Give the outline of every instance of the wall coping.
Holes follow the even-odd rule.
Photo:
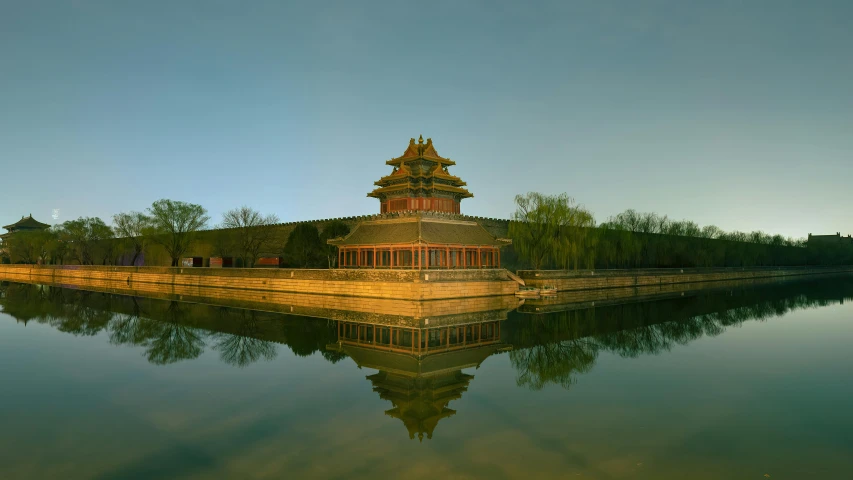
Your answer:
[[[456,270],[438,269],[418,270],[390,269],[303,269],[281,268],[220,268],[198,267],[153,267],[82,265],[0,265],[0,272],[20,270],[114,272],[127,274],[162,274],[178,276],[190,276],[277,279],[336,281],[374,281],[407,283],[412,282],[493,281],[509,281],[508,272],[504,269],[460,269]]]

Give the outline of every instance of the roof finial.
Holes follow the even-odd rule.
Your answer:
[[[423,144],[424,141],[422,135],[420,135],[419,138],[418,142],[419,144]]]

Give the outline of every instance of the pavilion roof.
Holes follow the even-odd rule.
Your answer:
[[[505,246],[512,242],[504,239],[497,239],[476,222],[441,218],[421,213],[410,214],[395,218],[362,222],[346,237],[329,240],[328,244],[343,246],[349,245],[430,244],[440,244],[474,246]]]
[[[408,146],[404,153],[400,156],[387,161],[386,164],[396,166],[406,161],[422,158],[422,159],[431,160],[446,165],[455,165],[454,161],[440,156],[433,145],[431,138],[428,138],[425,144],[422,136],[420,136],[417,145],[412,137]]]
[[[367,194],[368,197],[376,197],[382,194],[386,194],[396,192],[403,190],[409,190],[418,191],[425,193],[434,194],[436,190],[458,195],[463,198],[470,198],[474,196],[466,189],[451,185],[431,184],[427,186],[408,183],[399,183],[378,188]]]
[[[343,345],[342,349],[359,367],[370,368],[408,377],[427,377],[445,374],[468,368],[475,368],[482,364],[488,357],[506,347],[507,344],[495,343],[446,352],[440,352],[430,353],[420,359],[413,355],[380,350],[366,346]]]
[[[50,225],[42,223],[34,219],[31,214],[29,216],[23,217],[16,223],[4,226],[3,228],[7,230],[20,229],[45,229],[50,227]]]

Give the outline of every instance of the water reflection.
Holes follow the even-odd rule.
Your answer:
[[[552,383],[569,389],[577,380],[577,375],[590,372],[602,351],[631,358],[643,355],[656,355],[706,336],[717,336],[730,327],[739,326],[750,320],[765,321],[799,309],[825,306],[850,300],[853,295],[853,277],[844,276],[806,281],[757,283],[753,282],[679,293],[676,297],[663,300],[614,304],[601,307],[586,306],[577,310],[577,303],[560,304],[546,299],[549,312],[542,314],[516,312],[507,323],[503,340],[515,347],[509,356],[517,373],[517,384],[537,391]],[[536,302],[527,302],[525,312],[537,311]]]
[[[367,378],[380,398],[391,402],[393,408],[385,411],[386,415],[401,420],[408,432],[410,439],[431,439],[439,420],[456,414],[448,406],[451,401],[461,398],[475,376],[461,372],[463,369],[479,367],[491,354],[511,348],[501,342],[501,324],[506,315],[499,315],[495,318],[473,323],[457,323],[425,328],[338,321],[338,342],[327,347],[331,351],[337,351],[353,359],[358,366],[378,370]]]
[[[514,299],[490,299],[466,304],[455,301],[413,307],[407,303],[404,312],[396,315],[391,304],[362,305],[359,311],[323,310],[333,318],[318,318],[156,298],[110,294],[43,285],[5,283],[0,286],[0,302],[3,312],[25,325],[34,321],[76,336],[105,335],[112,345],[140,348],[150,364],[165,365],[196,359],[207,350],[214,351],[222,362],[238,368],[275,360],[282,345],[298,356],[321,355],[332,364],[350,358],[357,366],[377,371],[365,377],[380,398],[391,403],[385,414],[401,421],[411,439],[432,438],[439,421],[456,413],[451,404],[467,391],[475,377],[467,369],[479,367],[493,355],[507,354],[519,387],[538,391],[552,384],[567,389],[578,383],[580,376],[591,371],[603,353],[627,357],[655,355],[703,337],[712,337],[750,320],[765,321],[795,310],[843,302],[853,297],[853,277],[835,277],[805,281],[706,285],[700,290],[633,292],[646,300],[630,302],[620,292],[610,292],[610,302],[579,297],[576,293],[517,306]],[[664,299],[648,298],[651,293],[668,297]]]

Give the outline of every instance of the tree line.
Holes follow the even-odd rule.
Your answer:
[[[590,211],[565,194],[549,195],[532,192],[515,197],[516,209],[510,221],[509,231],[520,265],[535,269],[656,268],[770,266],[840,263],[851,259],[830,256],[814,249],[806,249],[806,239],[796,239],[760,232],[726,232],[714,225],[702,227],[690,220],[673,220],[664,215],[627,210],[597,225]]]
[[[286,239],[280,237],[279,218],[273,214],[264,214],[245,205],[225,212],[220,223],[209,229],[210,218],[205,208],[197,204],[165,199],[155,202],[143,212],[137,211],[124,212],[113,215],[111,226],[98,217],[82,217],[59,224],[45,230],[21,231],[8,235],[4,240],[0,252],[3,263],[46,264],[116,265],[123,264],[136,265],[153,244],[160,246],[169,257],[171,266],[179,266],[181,258],[191,255],[201,233],[208,236],[216,256],[237,258],[240,266],[253,267],[262,255],[281,257],[284,266],[307,268],[331,268],[336,266],[337,256],[335,247],[328,245],[326,240],[349,234],[349,228],[344,222],[337,220],[327,223],[322,232],[313,224],[300,224],[290,232]]]

